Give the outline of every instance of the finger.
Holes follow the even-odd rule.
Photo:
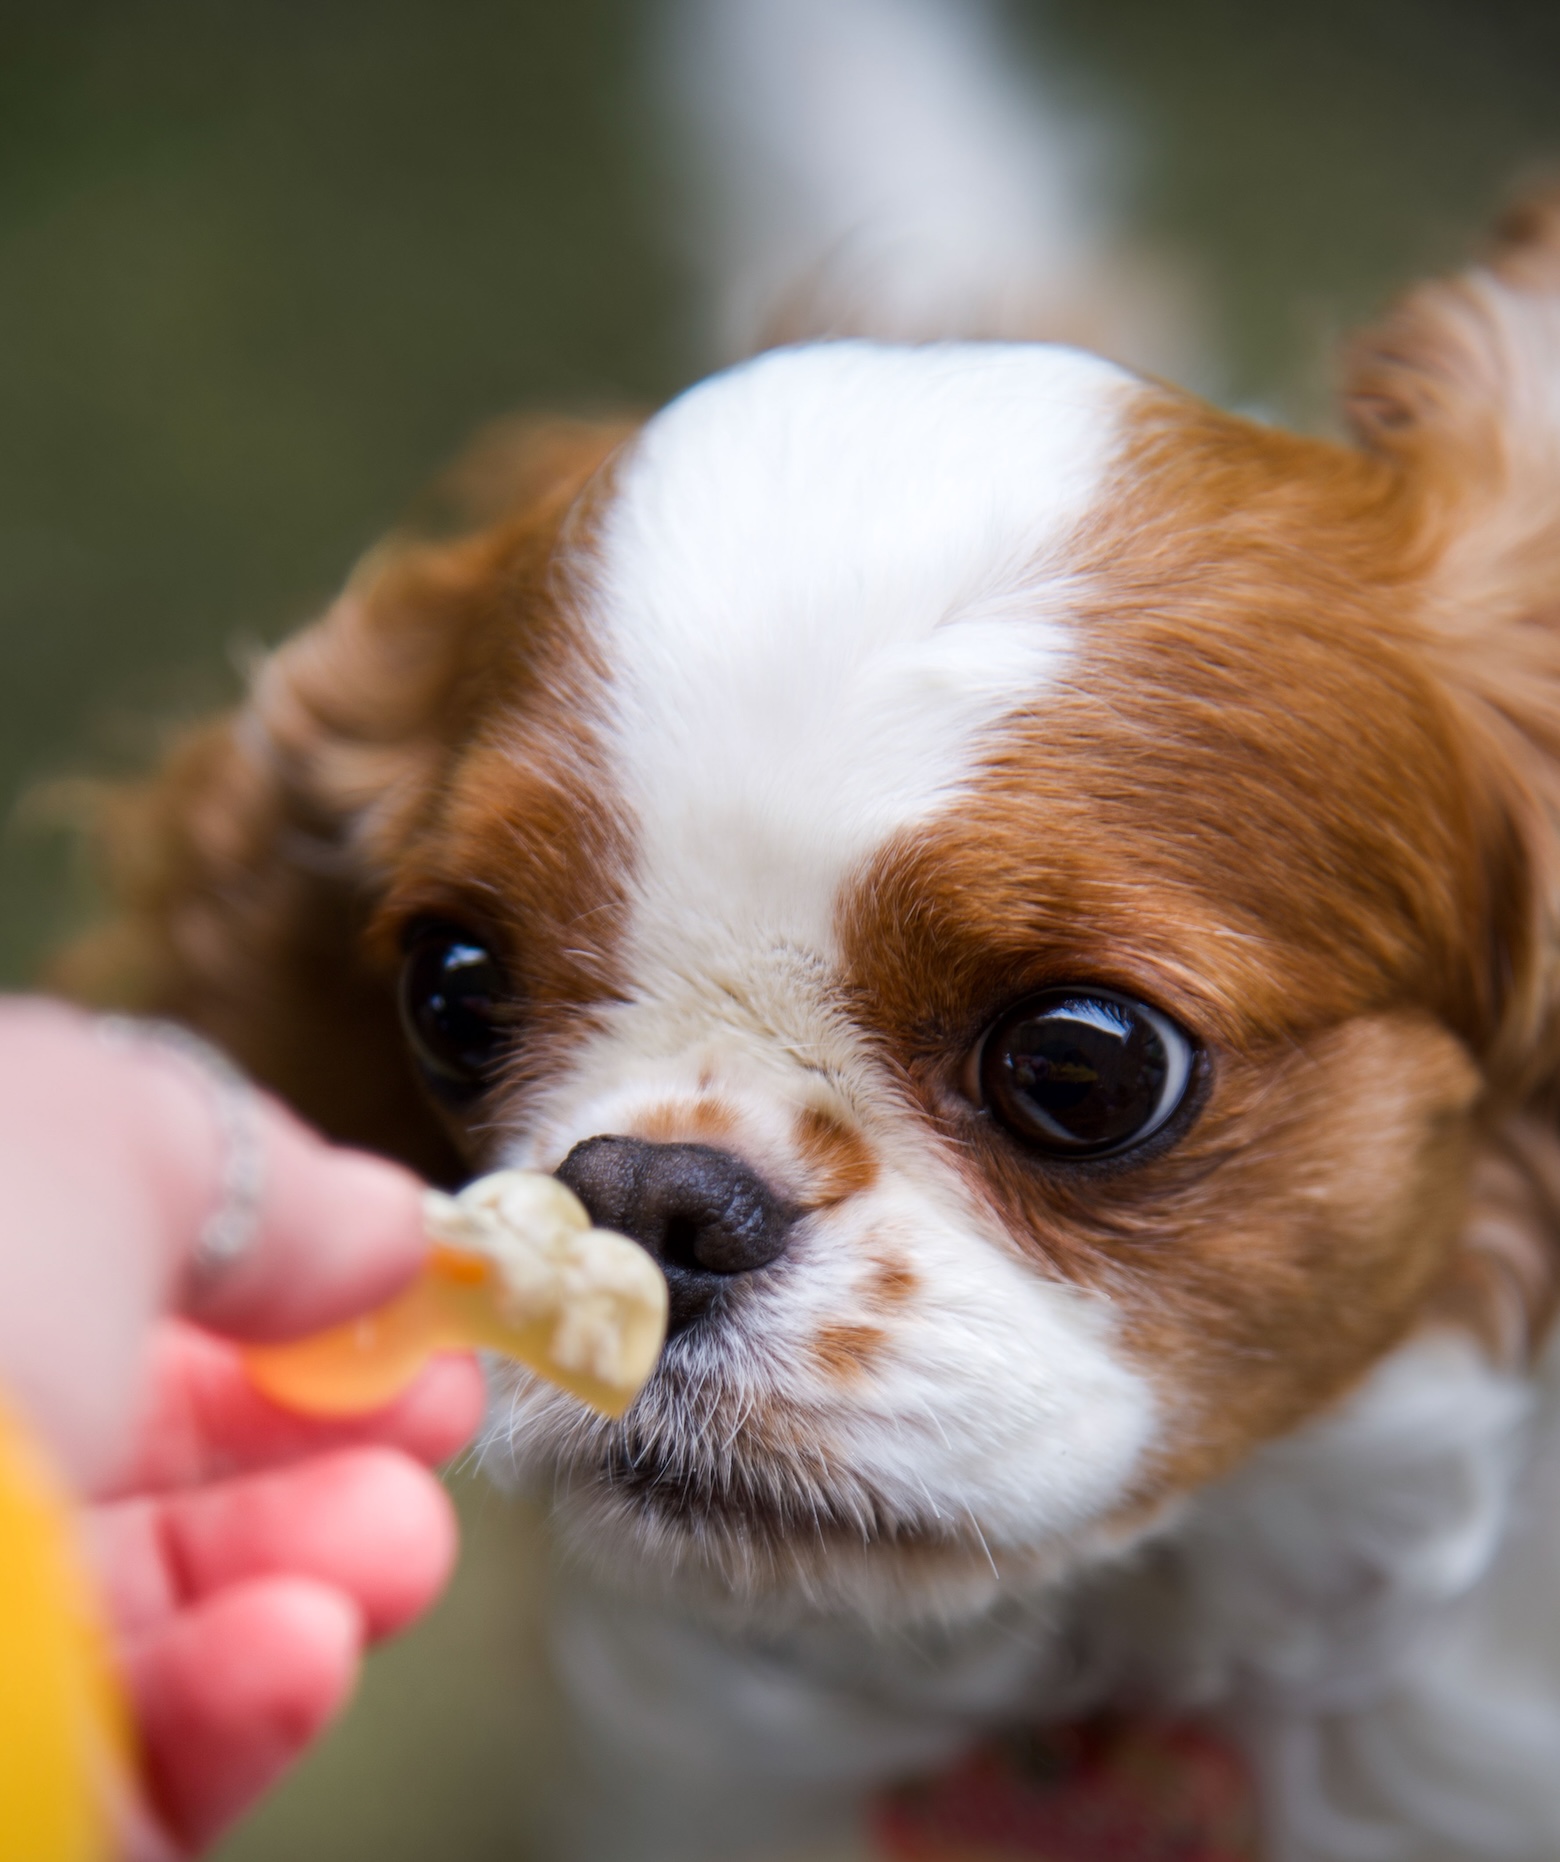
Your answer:
[[[355,1682],[362,1644],[362,1620],[349,1597],[317,1581],[295,1577],[265,1579],[234,1587],[169,1620],[126,1654],[126,1676],[141,1736],[149,1796],[176,1838],[193,1851],[207,1845],[294,1762],[346,1703]]]
[[[326,1422],[294,1414],[263,1397],[249,1381],[237,1347],[191,1325],[172,1320],[159,1327],[148,1370],[148,1383],[132,1465],[115,1483],[114,1492],[156,1492],[288,1462],[337,1447],[377,1443],[397,1449],[431,1466],[450,1459],[469,1442],[482,1420],[484,1381],[473,1357],[441,1354],[397,1401],[368,1417]]]
[[[371,1640],[393,1633],[420,1615],[445,1587],[456,1556],[457,1533],[452,1505],[435,1478],[404,1456],[384,1448],[345,1450],[275,1472],[254,1475],[158,1500],[128,1500],[92,1510],[86,1534],[106,1606],[122,1637],[134,1637],[237,1584],[268,1576],[296,1575],[324,1583],[351,1599]]]
[[[75,1111],[77,1128],[128,1210],[155,1214],[164,1274],[184,1283],[191,1315],[243,1336],[287,1336],[329,1325],[390,1297],[409,1281],[427,1254],[420,1212],[421,1187],[414,1175],[383,1159],[329,1145],[258,1088],[244,1093],[245,1114],[253,1116],[261,1163],[261,1196],[257,1229],[243,1257],[213,1277],[190,1279],[191,1267],[207,1220],[221,1208],[234,1139],[223,1107],[230,1090],[211,1065],[150,1034],[106,1042],[92,1019],[52,1003],[1,1004],[8,1047],[20,1058],[10,1075]]]
[[[407,1171],[382,1159],[328,1145],[274,1101],[256,1093],[254,1105],[261,1159],[261,1199],[255,1235],[240,1257],[214,1274],[194,1273],[188,1281],[182,1305],[189,1317],[234,1336],[259,1339],[292,1337],[340,1322],[388,1299],[405,1286],[425,1261],[428,1245],[422,1218],[422,1184]],[[221,1193],[221,1154],[204,1174],[209,1186],[202,1221],[218,1206]],[[215,1125],[214,1106],[206,1106],[206,1118]]]
[[[45,1426],[52,1445],[73,1476],[95,1489],[120,1454],[146,1326],[156,1312],[178,1305],[239,1336],[284,1337],[327,1326],[380,1303],[404,1287],[426,1258],[418,1182],[397,1165],[328,1146],[274,1102],[234,1084],[188,1049],[141,1033],[106,1040],[104,1026],[58,1004],[0,1000],[0,1030],[8,1064],[0,1072],[0,1154],[12,1227],[36,1243],[0,1258],[0,1355],[11,1391]],[[241,1256],[217,1273],[196,1271],[201,1238],[218,1212],[244,1213],[227,1179],[251,1148],[261,1161],[256,1228]]]

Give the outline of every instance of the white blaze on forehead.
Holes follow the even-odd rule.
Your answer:
[[[706,938],[721,925],[827,950],[833,901],[844,878],[889,835],[932,814],[970,774],[973,754],[993,724],[1045,690],[1064,652],[1069,540],[1102,492],[1136,382],[1118,369],[1080,353],[1041,345],[947,345],[909,349],[838,343],[773,353],[691,391],[648,425],[606,520],[595,622],[611,669],[618,780],[639,821],[640,935]]]
[[[796,1115],[823,1077],[871,1143],[877,1180],[797,1232],[786,1273],[759,1279],[751,1313],[705,1339],[710,1390],[729,1402],[726,1451],[752,1455],[755,1479],[767,1479],[762,1431],[742,1435],[748,1406],[784,1408],[817,1443],[823,1499],[877,1495],[894,1515],[958,1534],[969,1519],[1000,1548],[1067,1544],[1118,1504],[1159,1424],[1155,1392],[1119,1349],[1109,1307],[1038,1273],[982,1210],[886,1081],[878,1057],[828,985],[839,892],[888,837],[937,813],[973,778],[1000,724],[1046,696],[1065,661],[1081,526],[1104,498],[1138,387],[1125,373],[1074,352],[1039,346],[882,347],[845,343],[775,353],[693,391],[648,426],[603,520],[588,620],[611,678],[602,726],[638,842],[628,968],[636,988],[556,1074],[504,1155],[551,1168],[583,1137],[637,1128],[640,1113],[714,1097],[730,1147],[783,1187],[797,1175]],[[891,1258],[914,1280],[902,1306],[872,1322],[881,1339],[859,1381],[844,1379],[819,1356],[829,1328],[860,1313],[871,1275]],[[516,1434],[521,1455],[557,1439],[530,1417]]]

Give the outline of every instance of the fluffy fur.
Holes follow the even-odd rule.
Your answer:
[[[455,489],[453,530],[377,551],[329,615],[262,666],[247,707],[201,733],[111,818],[125,918],[68,963],[71,986],[187,1017],[335,1134],[386,1147],[443,1177],[509,1159],[547,1167],[601,1131],[722,1145],[806,1213],[788,1253],[672,1346],[623,1424],[592,1422],[527,1382],[500,1404],[495,1449],[553,1487],[560,1531],[587,1573],[559,1623],[565,1669],[603,1739],[624,1821],[581,1838],[592,1857],[721,1854],[821,1834],[873,1783],[951,1752],[980,1725],[1144,1700],[1224,1715],[1260,1768],[1274,1859],[1553,1857],[1560,1842],[1560,1652],[1546,1645],[1557,1498],[1552,1314],[1560,1214],[1556,636],[1560,558],[1560,205],[1535,205],[1484,269],[1415,296],[1353,353],[1349,445],[1280,435],[1069,349],[834,343],[771,354],[695,390],[639,431],[568,427],[496,433]],[[1024,1152],[990,1119],[970,1081],[980,1034],[1009,1003],[1063,980],[1141,994],[1193,1030],[1202,1052],[1186,1112],[1125,1160],[1055,1166]],[[501,1078],[468,1118],[435,1112],[400,1044],[393,993],[405,928],[432,915],[472,926],[505,961],[515,1039]]]

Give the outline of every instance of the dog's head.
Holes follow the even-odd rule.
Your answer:
[[[1496,269],[1416,299],[1355,364],[1356,447],[1291,437],[1217,412],[1068,349],[837,344],[774,353],[689,393],[637,433],[543,437],[502,470],[504,515],[474,531],[376,557],[325,622],[272,659],[241,725],[190,750],[175,781],[182,848],[153,885],[169,1005],[196,1015],[337,1130],[437,1157],[412,1101],[414,1072],[464,1165],[560,1168],[600,1220],[638,1237],[667,1265],[675,1328],[656,1378],[621,1425],[591,1422],[529,1385],[513,1393],[516,1453],[547,1468],[589,1542],[654,1570],[710,1574],[749,1593],[954,1602],[1002,1571],[1046,1572],[1138,1534],[1180,1497],[1327,1404],[1433,1314],[1500,1329],[1513,1275],[1532,1315],[1545,1297],[1538,1260],[1470,1210],[1470,1183],[1553,1075],[1555,606],[1560,580],[1560,238],[1541,218]]]

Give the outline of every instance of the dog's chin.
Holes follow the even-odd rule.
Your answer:
[[[887,1625],[964,1619],[984,1612],[1000,1592],[1041,1587],[1077,1568],[1078,1547],[993,1551],[974,1516],[951,1517],[929,1502],[907,1505],[821,1446],[831,1439],[825,1419],[720,1374],[696,1341],[677,1340],[626,1417],[610,1423],[522,1376],[504,1382],[483,1453],[488,1467],[548,1497],[564,1549],[614,1587],[720,1615],[730,1610],[746,1625],[842,1614]]]

